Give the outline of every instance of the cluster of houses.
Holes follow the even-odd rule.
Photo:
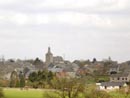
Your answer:
[[[46,67],[48,70],[49,71],[56,73],[56,76],[60,78],[63,77],[72,78],[76,77],[76,73],[79,68],[79,65],[78,65],[74,63],[72,63],[69,61],[64,60],[61,56],[53,56],[53,53],[52,55],[50,47],[48,47],[48,51],[45,56],[46,56],[45,62],[46,66]]]
[[[112,90],[118,90],[122,88],[128,88],[128,85],[127,85],[130,81],[130,73],[128,72],[124,72],[120,73],[119,70],[119,65],[118,67],[114,67],[110,69],[110,75],[109,79],[110,77],[109,82],[105,82],[97,83],[96,84],[99,90],[111,91]]]
[[[16,70],[18,74],[21,72],[27,73],[26,74],[26,78],[28,78],[29,74],[35,71],[35,72],[41,70],[47,69],[49,71],[56,73],[56,75],[58,78],[62,78],[66,77],[67,78],[71,78],[78,77],[82,75],[86,75],[88,73],[92,73],[96,70],[103,70],[104,66],[103,66],[102,62],[97,63],[92,65],[86,64],[85,66],[81,67],[76,63],[64,60],[61,56],[53,56],[53,53],[52,55],[51,50],[49,46],[48,51],[45,56],[45,61],[42,66],[38,67],[40,68],[35,68],[39,66],[33,65],[27,62],[23,62],[21,61],[17,62],[19,66],[16,66],[16,63],[15,66]],[[110,77],[109,81],[107,82],[96,83],[98,89],[103,90],[112,90],[119,89],[123,87],[127,87],[127,83],[129,83],[130,81],[130,73],[128,71],[124,73],[122,72],[120,72],[120,65],[116,65],[116,61],[115,64],[115,66],[111,66],[108,73]],[[9,73],[4,76],[8,79],[10,79],[10,74],[12,73]],[[9,66],[6,68],[10,69],[12,68],[7,68],[12,66]],[[7,63],[6,65],[8,65]]]
[[[46,70],[56,73],[56,76],[60,78],[66,77],[67,78],[72,78],[76,77],[77,71],[79,69],[79,65],[75,63],[72,63],[69,61],[64,60],[61,56],[53,56],[53,53],[52,55],[51,50],[49,46],[48,51],[45,56],[46,58],[45,57],[45,61],[42,65],[42,66],[39,67],[38,65],[33,65],[27,62],[21,62],[23,61],[15,62],[15,65],[18,65],[16,66],[14,66],[15,68],[10,71],[6,74],[5,74],[4,78],[8,80],[10,79],[10,76],[12,71],[16,71],[17,73],[18,74],[22,72],[25,73],[24,71],[27,71],[25,75],[27,79],[29,75],[29,74],[33,72],[36,72],[40,70],[44,70],[48,69]],[[12,66],[8,66],[12,68],[13,66]]]

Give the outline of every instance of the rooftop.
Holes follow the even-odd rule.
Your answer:
[[[103,82],[102,81],[101,86],[124,86],[126,84],[123,82]]]

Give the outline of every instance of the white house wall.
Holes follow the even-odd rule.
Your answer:
[[[110,86],[105,89],[105,86],[99,86],[100,90],[112,90],[119,89],[119,86],[113,86],[115,87]]]

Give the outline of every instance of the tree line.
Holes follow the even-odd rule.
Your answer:
[[[51,80],[55,77],[55,74],[50,71],[45,70],[43,71],[34,72],[30,73],[27,77],[26,74],[22,72],[18,73],[15,71],[12,72],[10,78],[10,82],[9,86],[12,87],[21,87],[22,88],[26,86],[34,88],[43,88],[47,85],[51,84]]]

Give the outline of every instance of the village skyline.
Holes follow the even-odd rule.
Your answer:
[[[76,60],[83,61],[88,60],[93,61],[93,59],[96,59],[98,61],[104,61],[111,60],[119,62],[117,63],[122,63],[128,61],[130,61],[130,59],[122,61],[117,61],[119,60],[114,59],[110,56],[102,58],[97,58],[94,56],[90,58],[78,58],[70,59],[66,58],[66,54],[65,54],[60,55],[59,53],[59,55],[53,52],[52,48],[49,46],[48,48],[47,46],[46,52],[42,55],[42,57],[37,56],[35,57],[31,57],[25,56],[24,58],[16,57],[8,57],[8,59],[5,55],[1,55],[0,60],[12,60],[10,59],[15,60],[32,60],[30,59],[35,60],[37,58],[44,62],[45,62],[46,57],[45,56],[48,50],[47,49],[50,48],[53,55],[56,56],[61,57],[65,60],[71,61],[72,62]]]

